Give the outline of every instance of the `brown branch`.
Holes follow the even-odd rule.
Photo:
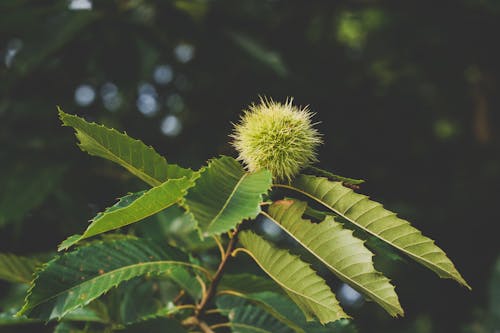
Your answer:
[[[201,318],[204,314],[209,303],[211,299],[215,294],[218,285],[223,275],[224,270],[228,260],[231,255],[232,251],[233,251],[237,241],[237,237],[239,230],[239,225],[232,234],[232,236],[226,249],[223,257],[208,289],[200,303],[197,309],[196,314],[196,318]]]

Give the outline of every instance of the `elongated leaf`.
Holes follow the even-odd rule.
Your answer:
[[[0,278],[9,282],[26,283],[30,283],[32,279],[32,276],[37,266],[41,264],[37,259],[13,255],[14,254],[4,254],[0,253]]]
[[[226,306],[227,315],[230,320],[229,325],[234,333],[292,333],[297,332],[290,328],[284,323],[280,321],[264,310],[256,306],[245,304],[237,306],[226,301],[226,297],[222,297],[218,303]],[[219,309],[223,308],[219,305]]]
[[[176,249],[164,246],[160,247],[155,243],[139,239],[128,238],[115,241],[101,242],[96,242],[56,258],[48,263],[38,274],[31,287],[24,306],[18,314],[28,314],[32,317],[47,320],[54,318],[61,318],[70,311],[85,305],[117,285],[134,277],[146,274],[159,274],[174,277],[185,271],[187,266],[192,266],[184,261],[186,257]]]
[[[192,215],[178,205],[174,205],[153,216],[142,223],[135,228],[135,233],[143,237],[161,241],[168,240],[168,243],[191,253],[199,253],[217,246],[213,238],[200,238],[198,230],[196,228],[196,223]]]
[[[332,173],[326,170],[321,169],[313,166],[309,166],[302,172],[305,174],[318,176],[327,178],[332,181],[338,181],[348,185],[354,185],[356,186],[361,184],[365,182],[365,180],[359,179],[355,179],[342,176]]]
[[[93,219],[83,235],[72,236],[66,240],[59,246],[59,250],[67,249],[69,247],[84,239],[137,222],[143,219],[159,212],[180,201],[184,196],[188,188],[194,184],[192,179],[184,177],[179,179],[169,179],[164,183],[145,192],[127,195],[119,200],[118,203],[99,214]]]
[[[189,190],[185,203],[187,209],[194,217],[201,232],[205,235],[221,234],[233,228],[242,220],[256,217],[259,212],[263,194],[267,193],[271,185],[271,175],[269,171],[263,170],[253,173],[247,173],[237,161],[230,157],[224,156],[210,162],[201,172],[201,176],[196,180],[196,185]]]
[[[187,333],[187,330],[177,321],[173,319],[167,318],[158,318],[138,323],[128,326],[122,330],[118,330],[115,332],[128,333],[163,333],[167,332],[172,333]]]
[[[229,290],[234,291],[240,293],[247,294],[259,292],[270,291],[277,293],[281,292],[281,289],[271,280],[265,277],[247,273],[237,274],[230,274],[226,273],[223,276],[218,286],[218,291],[225,290]]]
[[[278,249],[262,238],[249,231],[240,233],[240,240],[247,252],[266,273],[283,288],[290,297],[301,309],[308,320],[317,317],[321,323],[326,323],[335,321],[341,318],[348,318],[340,306],[335,296],[323,279],[317,275],[310,265],[304,262],[297,256],[290,254],[287,250]]]
[[[289,298],[281,294],[266,292],[260,292],[251,294],[229,294],[223,295],[217,298],[216,303],[219,310],[224,314],[228,316],[232,323],[237,323],[238,314],[235,314],[237,308],[242,308],[246,305],[252,305],[252,308],[259,307],[259,311],[252,310],[247,312],[261,312],[260,317],[275,317],[268,320],[274,323],[267,326],[277,325],[276,331],[281,330],[287,332],[306,333],[301,326],[296,323],[296,319],[302,318],[304,324],[306,321],[300,310]],[[248,316],[248,322],[242,322],[249,325],[258,327],[269,328],[259,324],[260,320],[259,316],[256,318],[252,316]],[[298,315],[299,318],[291,317],[293,310],[299,311],[293,315]]]
[[[28,318],[25,316],[17,316],[15,315],[15,311],[10,311],[6,312],[0,312],[0,328],[3,326],[8,326],[23,325],[40,322],[40,320],[32,319]]]
[[[101,157],[112,161],[119,164],[142,180],[152,186],[158,186],[163,183],[168,179],[172,179],[184,177],[191,178],[193,171],[189,169],[182,168],[176,165],[167,164],[165,158],[159,155],[153,148],[114,129],[110,129],[95,123],[90,123],[77,116],[68,114],[59,109],[59,117],[65,126],[69,126],[74,128],[79,141],[79,147],[91,155]]]
[[[236,295],[232,294],[219,296],[216,300],[217,306],[223,314],[228,315],[232,313],[230,311],[238,307],[248,304],[260,307],[263,310],[270,314],[283,323],[287,324],[289,328],[295,332],[316,333],[328,333],[332,332],[339,333],[354,333],[357,331],[348,319],[341,319],[323,326],[316,321],[307,321],[299,307],[288,298],[283,295],[272,292],[260,292],[243,295]],[[285,322],[280,318],[285,318]],[[231,315],[228,319],[232,320]]]
[[[59,184],[65,171],[65,167],[51,165],[49,166],[38,163],[32,159],[19,161],[0,173],[0,227],[22,221],[29,212],[43,203]],[[13,160],[20,160],[17,156]]]
[[[372,261],[373,254],[363,245],[363,241],[353,236],[353,231],[345,229],[330,216],[320,223],[316,224],[302,218],[307,206],[306,202],[301,202],[289,200],[283,200],[273,204],[269,208],[269,218],[273,221],[323,263],[342,280],[350,285],[355,289],[380,305],[391,315],[395,316],[404,314],[393,286],[388,279],[374,268]]]
[[[453,279],[470,289],[470,287],[457,270],[454,265],[442,250],[434,244],[434,241],[422,235],[420,231],[410,225],[408,221],[398,218],[395,213],[388,211],[379,203],[372,201],[366,196],[356,193],[351,189],[344,187],[341,182],[333,182],[321,177],[302,175],[296,178],[292,186],[282,185],[303,193],[341,216],[356,226],[398,249],[425,266],[437,273],[440,277]]]

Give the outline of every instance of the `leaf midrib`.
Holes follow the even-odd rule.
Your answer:
[[[278,280],[276,279],[272,279],[276,282],[283,288],[292,292],[292,293],[307,299],[328,310],[329,310],[329,306],[325,305],[314,299],[290,288]],[[275,276],[269,272],[266,268],[264,268],[257,258],[248,250],[244,248],[240,248],[236,250],[242,251],[246,253],[254,259],[257,264],[258,264],[265,273],[272,277],[273,276]],[[339,314],[339,313],[335,312],[336,314],[339,318],[337,319],[344,318],[349,318],[348,316],[344,317]]]
[[[135,203],[133,201],[130,205],[117,209],[108,213],[104,212],[102,216],[96,220],[94,220],[84,233],[79,239],[78,241],[97,235],[101,233],[106,232],[104,231],[100,231],[99,233],[95,234],[87,235],[87,231],[93,226],[91,225],[102,219],[106,216],[115,215],[122,211],[123,210],[127,209]],[[147,216],[150,216],[156,214],[161,211],[166,209],[175,204],[180,202],[182,199],[182,197],[172,202],[168,205],[158,209],[154,210],[155,211]],[[118,228],[123,227],[132,224],[141,220],[145,218],[144,217],[129,223],[125,225],[122,225]],[[145,192],[142,196],[136,199],[137,200],[143,197],[147,192]],[[110,230],[118,229],[116,228],[112,228],[114,229],[106,230],[108,231],[112,231]],[[186,177],[184,177],[180,179],[184,179]],[[168,183],[171,180],[167,180]],[[187,190],[181,190],[182,191],[180,192],[185,191]],[[176,180],[178,179],[173,179]]]
[[[239,323],[229,322],[228,325],[231,326],[244,328],[256,331],[256,332],[269,333],[273,333],[273,332],[257,327],[245,324]]]
[[[139,263],[131,265],[125,266],[119,268],[94,277],[84,281],[80,284],[75,285],[69,288],[63,290],[55,294],[50,297],[46,298],[27,308],[23,308],[21,314],[28,310],[35,308],[41,304],[58,297],[63,294],[68,293],[77,288],[89,283],[97,283],[101,279],[109,275],[118,273],[118,272],[140,266],[147,266],[155,264],[155,265],[170,264],[184,266],[186,266],[204,271],[199,267],[195,265],[183,262],[166,260],[167,261],[159,261],[143,263]],[[63,317],[67,312],[71,311],[71,308],[63,312],[60,317]],[[87,303],[96,298],[89,297],[89,299],[85,301]]]
[[[87,134],[86,133],[86,132],[80,129],[75,129],[84,135],[92,141],[103,150],[118,160],[120,164],[124,166],[126,165],[126,168],[130,170],[134,170],[138,173],[142,175],[144,178],[149,179],[149,181],[145,180],[149,185],[154,186],[152,187],[157,186],[161,184],[161,181],[157,180],[157,179],[152,177],[140,169],[137,168],[132,165],[117,155],[112,153],[109,149],[104,146],[91,136]],[[80,146],[84,146],[81,144],[80,142]]]
[[[248,175],[249,174],[245,172],[235,185],[232,191],[217,214],[209,223],[207,227],[207,229],[211,229],[211,227],[217,220],[221,215],[227,207],[234,196],[237,190],[240,186],[243,181]]]
[[[382,298],[354,280],[347,276],[343,273],[332,266],[321,257],[317,253],[313,251],[305,244],[287,229],[283,226],[277,221],[265,212],[260,212],[265,216],[276,224],[289,235],[293,238],[302,246],[310,252],[323,263],[337,274],[341,276],[341,280],[342,279],[359,287],[360,289],[373,296],[373,298],[380,300],[383,303],[388,305],[391,309],[396,310],[396,314],[403,314],[402,310],[391,304]],[[372,273],[376,273],[375,269]]]
[[[296,332],[299,333],[307,333],[303,329],[287,318],[278,311],[276,310],[269,304],[263,300],[257,298],[253,298],[247,295],[236,291],[228,290],[224,290],[218,293],[221,294],[225,294],[230,295],[244,299],[256,306],[262,307],[266,311],[274,318],[286,325]]]
[[[402,248],[396,244],[392,243],[387,240],[382,236],[364,227],[355,221],[326,203],[317,197],[310,194],[300,189],[293,186],[282,184],[273,184],[273,186],[285,188],[293,190],[298,192],[316,201],[344,218],[361,229],[390,245],[401,251],[409,256],[425,262],[431,266],[437,268],[439,271],[447,276],[452,276],[456,278],[467,287],[470,288],[467,283],[458,277],[456,277],[449,272],[432,262],[422,257],[416,255]]]

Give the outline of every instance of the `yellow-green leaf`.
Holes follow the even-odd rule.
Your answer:
[[[79,147],[91,155],[101,157],[117,163],[147,183],[152,186],[157,186],[169,179],[180,178],[184,176],[188,178],[192,176],[193,170],[182,168],[176,165],[168,164],[165,158],[160,155],[151,147],[144,144],[144,143],[114,129],[110,129],[98,124],[88,122],[77,116],[65,113],[59,108],[59,117],[65,126],[69,126],[74,128],[76,132],[75,134],[79,141]]]
[[[136,194],[132,194],[124,197],[116,204],[96,216],[86,230],[82,235],[74,235],[65,240],[59,247],[59,250],[66,249],[84,239],[140,221],[165,209],[180,201],[184,196],[188,188],[193,185],[193,180],[185,177],[178,179],[169,179],[164,183],[147,191]]]
[[[390,315],[395,316],[404,314],[393,286],[388,279],[374,268],[372,261],[373,254],[363,245],[363,241],[355,237],[352,231],[343,228],[342,224],[335,222],[332,216],[328,216],[321,223],[314,223],[302,218],[307,206],[305,202],[289,200],[282,200],[271,205],[267,216],[317,258],[342,280],[367,297],[382,306]]]
[[[204,235],[221,234],[233,228],[244,219],[254,218],[259,214],[262,197],[271,187],[271,175],[269,171],[263,170],[253,173],[247,173],[236,160],[230,157],[224,156],[218,159],[211,160],[206,168],[202,169],[194,187],[189,190],[184,203],[187,210],[193,215],[199,229]]]
[[[342,318],[350,318],[344,312],[330,288],[322,278],[311,268],[309,264],[303,261],[297,256],[291,254],[285,250],[276,248],[267,241],[250,231],[245,231],[240,233],[239,239],[245,248],[244,250],[239,249],[236,251],[243,251],[250,255],[256,262],[274,281],[278,283],[303,312],[307,320],[312,320],[315,316],[323,324],[335,321]]]
[[[401,251],[438,274],[440,277],[453,279],[470,289],[470,287],[460,274],[442,249],[435,245],[433,240],[425,236],[417,229],[411,226],[409,222],[398,217],[392,212],[384,208],[380,203],[370,200],[367,196],[356,193],[351,189],[343,186],[341,182],[330,181],[325,178],[306,175],[301,175],[296,178],[291,186],[285,185],[280,185],[300,192],[313,199],[344,218],[356,226]]]

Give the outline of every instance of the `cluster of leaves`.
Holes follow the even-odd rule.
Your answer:
[[[64,125],[75,128],[81,150],[117,163],[149,185],[150,189],[125,195],[113,206],[95,216],[81,235],[73,235],[59,245],[60,253],[44,264],[37,260],[1,254],[0,278],[13,282],[30,284],[25,303],[15,316],[10,313],[0,315],[0,322],[60,321],[54,332],[94,331],[155,332],[169,327],[169,332],[203,331],[208,332],[229,328],[234,332],[329,332],[336,329],[340,332],[350,332],[354,329],[327,281],[304,258],[274,244],[256,231],[260,215],[276,225],[340,279],[394,316],[404,315],[393,285],[384,274],[376,270],[372,261],[373,254],[351,230],[359,229],[400,251],[445,278],[454,279],[464,286],[469,287],[442,250],[407,222],[386,209],[380,204],[352,190],[361,182],[312,168],[289,183],[273,183],[271,173],[265,169],[249,173],[233,157],[223,156],[211,160],[197,172],[169,163],[150,147],[117,131],[60,111],[60,117]],[[160,242],[124,233],[107,233],[144,220],[161,212],[185,223],[189,234],[208,240],[220,250],[220,261],[214,271],[191,246],[167,239]],[[268,277],[242,271],[237,274],[225,274],[227,262],[240,253],[248,254]],[[319,204],[324,210],[310,209],[309,202]],[[29,277],[37,267],[34,281]]]

